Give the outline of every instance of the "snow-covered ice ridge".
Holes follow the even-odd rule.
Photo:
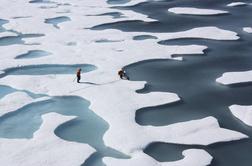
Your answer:
[[[173,93],[155,92],[144,94],[139,94],[135,91],[144,88],[145,82],[135,82],[118,80],[117,70],[132,63],[150,59],[172,59],[172,54],[201,54],[208,47],[201,45],[167,46],[159,45],[157,41],[184,38],[201,38],[215,40],[236,40],[240,37],[234,32],[221,29],[217,27],[200,27],[182,32],[166,33],[124,32],[112,29],[101,31],[95,31],[88,28],[107,23],[129,20],[141,20],[147,22],[156,21],[146,16],[132,11],[109,8],[112,6],[101,0],[58,0],[51,4],[41,3],[31,3],[27,0],[22,1],[18,0],[2,0],[0,10],[0,18],[10,21],[2,26],[8,30],[13,30],[23,34],[43,34],[44,36],[23,39],[26,45],[20,44],[15,44],[1,47],[0,51],[1,55],[0,71],[5,71],[14,67],[45,64],[92,64],[97,66],[97,70],[83,74],[83,80],[99,84],[94,86],[90,85],[73,83],[71,75],[41,75],[37,76],[25,75],[8,75],[0,79],[0,85],[7,85],[20,90],[27,90],[34,93],[45,94],[49,96],[62,96],[75,95],[85,98],[91,102],[90,108],[111,125],[103,138],[106,145],[125,153],[132,158],[128,160],[105,158],[104,162],[109,165],[142,165],[147,162],[152,165],[161,164],[143,153],[143,149],[152,142],[160,141],[169,143],[201,145],[207,145],[218,142],[237,140],[248,137],[244,134],[226,129],[220,127],[217,120],[213,117],[173,124],[161,127],[141,126],[135,122],[135,113],[137,109],[171,103],[180,100],[179,96]],[[0,163],[7,165],[15,165],[19,163],[26,166],[41,165],[66,165],[73,166],[82,164],[95,150],[90,145],[64,141],[54,135],[54,129],[61,124],[74,118],[62,116],[54,113],[43,115],[43,123],[32,139],[1,139],[0,150],[2,154],[10,154],[0,156]],[[189,149],[183,152],[185,159],[169,163],[162,163],[162,165],[207,165],[211,162],[212,158],[206,151],[202,150]],[[13,93],[1,99],[5,111],[1,114],[13,111],[18,108],[35,101],[22,93]],[[42,50],[52,53],[51,55],[32,59],[15,59],[16,56],[32,50]],[[68,17],[70,21],[59,23],[57,28],[50,24],[44,23],[47,18]],[[138,41],[133,40],[133,37],[139,35],[155,35],[157,39]],[[120,12],[124,17],[115,19],[111,16],[95,16],[111,12]],[[16,33],[2,32],[0,37],[15,37]],[[13,103],[15,97],[23,102],[17,103],[11,108],[5,103]],[[120,42],[102,43],[95,42],[102,39],[115,40]],[[134,5],[146,0],[135,0],[123,5]],[[134,138],[137,133],[138,139]],[[75,43],[74,46],[68,43]],[[36,100],[45,100],[41,98]]]
[[[210,9],[203,9],[199,8],[187,7],[174,7],[169,9],[168,10],[168,11],[176,14],[180,14],[195,15],[215,15],[226,14],[229,12],[227,11],[222,10]]]

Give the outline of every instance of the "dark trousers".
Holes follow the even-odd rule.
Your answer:
[[[125,74],[121,74],[120,77],[121,79],[125,79],[129,80],[129,77]]]
[[[79,76],[77,76],[77,83],[81,83],[80,82],[81,77]]]

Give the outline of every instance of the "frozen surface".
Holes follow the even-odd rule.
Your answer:
[[[159,162],[155,160],[149,156],[144,153],[135,153],[131,159],[121,159],[105,158],[103,159],[106,164],[110,166],[119,166],[117,165],[124,166],[137,166],[141,165],[148,166],[192,166],[205,166],[210,164],[212,160],[212,157],[206,151],[198,149],[191,149],[183,151],[183,156],[185,157],[181,160],[176,161],[172,162]]]
[[[54,135],[54,131],[57,126],[70,120],[76,118],[69,116],[63,116],[55,113],[51,113],[43,116],[43,123],[41,127],[34,135],[33,139],[0,139],[0,150],[1,154],[6,154],[0,156],[0,160],[3,165],[17,165],[22,166],[35,165],[39,166],[52,165],[70,166],[77,165],[81,165],[95,150],[88,145],[72,142],[68,142],[61,139]]]
[[[229,108],[233,115],[239,119],[247,125],[250,126],[252,126],[252,106],[245,106],[237,105],[233,105],[229,107]]]
[[[206,9],[195,8],[189,7],[176,7],[168,9],[168,11],[176,14],[181,14],[196,15],[215,15],[226,14],[229,12],[227,11],[222,10]]]
[[[247,3],[243,2],[231,2],[233,3],[229,3],[227,6],[231,7],[242,6],[247,5]]]
[[[150,144],[157,141],[180,144],[207,145],[219,142],[223,142],[243,139],[248,137],[241,133],[220,127],[217,120],[213,117],[208,117],[201,119],[168,125],[160,127],[138,125],[135,121],[136,110],[145,107],[151,107],[176,102],[180,100],[177,94],[165,92],[155,92],[144,94],[136,93],[136,90],[144,88],[146,82],[138,82],[119,80],[117,71],[127,65],[144,60],[157,59],[165,59],[182,60],[178,58],[173,59],[172,54],[203,54],[207,47],[203,45],[177,45],[165,46],[157,43],[161,40],[168,40],[190,38],[217,40],[238,40],[240,36],[235,32],[212,26],[208,27],[201,27],[170,33],[136,32],[128,32],[112,29],[98,31],[91,29],[108,23],[137,20],[149,23],[157,21],[143,14],[128,10],[121,10],[112,6],[126,6],[135,5],[146,0],[127,1],[122,4],[114,4],[99,0],[88,0],[84,1],[74,0],[56,0],[52,3],[40,1],[27,1],[12,0],[3,0],[0,5],[8,7],[1,7],[0,17],[8,21],[3,26],[5,30],[16,31],[21,35],[16,37],[15,33],[3,32],[1,37],[13,36],[15,41],[11,45],[4,43],[0,50],[1,58],[0,71],[6,71],[1,76],[0,83],[18,89],[51,96],[80,96],[90,101],[92,111],[108,122],[110,126],[103,138],[106,145],[133,157],[128,160],[107,159],[103,161],[116,165],[121,165],[125,162],[134,165],[144,165],[138,162],[168,165],[206,165],[210,163],[212,158],[205,150],[188,150],[183,152],[185,159],[170,163],[160,163],[142,153],[143,149]],[[54,129],[61,124],[73,119],[73,117],[67,117],[53,113],[43,116],[44,123],[31,140],[17,139],[0,139],[0,152],[9,156],[1,155],[0,162],[6,165],[23,165],[27,166],[34,165],[80,165],[95,151],[89,145],[65,141],[54,136]],[[11,112],[35,100],[23,93],[15,92],[4,97],[0,101],[3,107],[3,113]],[[90,64],[98,68],[89,72],[83,66],[82,81],[81,85],[73,82],[75,76],[73,71],[69,72],[68,67],[76,68],[83,64]],[[14,59],[19,55],[27,54],[31,50],[40,50],[51,53],[51,55],[37,58],[25,59]],[[223,14],[227,11],[209,10],[203,10],[204,14]],[[134,40],[134,36],[153,36],[151,40]],[[116,18],[111,15],[104,14],[113,12],[120,12],[122,17]],[[58,65],[65,70],[56,70]],[[195,160],[195,156],[200,156],[200,160]],[[55,26],[47,24],[48,20]],[[200,10],[194,10],[197,14]]]
[[[252,33],[252,27],[244,27],[243,30],[244,31],[248,33]]]
[[[0,34],[0,38],[13,37],[17,36],[17,34],[12,32],[3,32],[1,33]]]
[[[240,72],[230,72],[224,73],[221,77],[217,78],[217,80],[216,81],[225,85],[234,84],[243,83],[247,83],[252,82],[252,71],[242,71]]]

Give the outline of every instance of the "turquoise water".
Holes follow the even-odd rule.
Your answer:
[[[157,37],[150,35],[137,35],[139,36],[135,36],[134,35],[133,40],[141,40],[154,39],[159,39]]]
[[[118,4],[116,5],[120,4],[124,4],[128,2],[130,2],[130,0],[107,0],[107,3],[110,4],[115,4],[113,5]]]
[[[45,51],[39,50],[30,50],[32,51],[28,51],[28,52],[24,54],[19,55],[14,59],[24,59],[37,58],[47,56],[51,54],[51,53]]]
[[[16,91],[16,90],[10,87],[6,86],[0,85],[0,99],[7,95]]]
[[[0,33],[5,31],[5,29],[3,27],[4,24],[8,23],[8,21],[3,19],[0,19]]]
[[[15,92],[23,92],[27,93],[27,96],[28,94],[31,98],[36,99],[41,97],[45,97],[48,95],[40,94],[36,94],[26,90],[18,90],[8,86],[2,85],[0,85],[0,99],[9,94]]]
[[[22,34],[14,31],[15,34],[16,32],[17,36],[13,36],[5,37],[0,38],[0,46],[16,45],[17,44],[25,44],[24,40],[22,39],[29,38],[35,38],[44,36],[44,34]]]
[[[45,65],[35,65],[20,67],[12,68],[5,70],[5,72],[4,74],[0,74],[0,78],[5,76],[8,75],[40,75],[59,74],[72,74],[74,75],[77,69],[80,68],[81,68],[83,73],[92,71],[96,69],[96,67],[92,65],[88,64],[84,64],[68,65],[51,65],[47,64]]]
[[[86,161],[83,165],[88,166],[102,166],[103,164],[101,160],[102,156],[109,156],[121,158],[125,158],[128,157],[119,152],[115,150],[105,146],[102,138],[109,126],[108,123],[98,116],[91,110],[88,109],[90,103],[82,98],[73,96],[69,97],[54,97],[51,99],[27,105],[21,108],[14,112],[9,113],[1,117],[0,118],[0,137],[5,138],[32,138],[34,132],[38,130],[42,123],[41,115],[52,112],[56,112],[63,115],[72,116],[76,116],[78,117],[61,125],[55,130],[55,134],[61,138],[66,140],[89,144],[98,151]]]

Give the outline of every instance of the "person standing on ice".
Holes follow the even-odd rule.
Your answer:
[[[129,78],[126,74],[126,72],[122,69],[118,71],[118,75],[119,75],[121,79],[125,79],[129,80]]]
[[[77,83],[80,83],[81,77],[81,68],[79,68],[76,73],[77,81]]]

